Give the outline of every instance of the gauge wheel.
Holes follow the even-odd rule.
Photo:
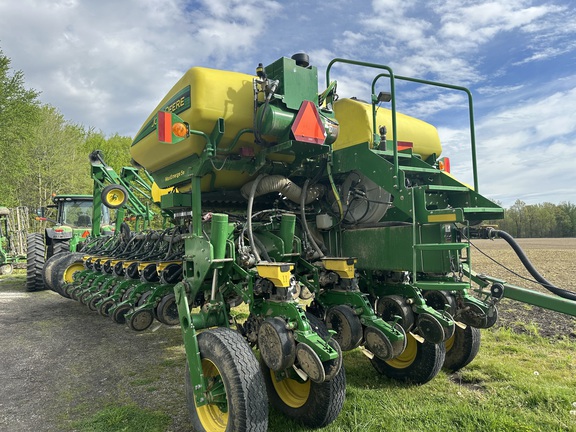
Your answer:
[[[335,374],[327,373],[331,378],[321,383],[316,383],[309,379],[304,380],[293,372],[292,368],[279,372],[273,372],[261,358],[260,363],[270,402],[277,410],[293,420],[310,428],[318,428],[326,426],[334,421],[339,414],[344,404],[346,385],[346,378],[344,369],[340,363],[334,366],[340,366]],[[329,337],[330,334],[322,321],[308,312],[305,313],[313,329],[322,337]],[[337,344],[332,337],[331,342]]]
[[[336,335],[334,337],[343,351],[348,351],[354,349],[359,346],[362,341],[363,335],[363,330],[360,318],[356,315],[351,307],[344,305],[337,305],[327,310],[326,317],[326,325],[328,329],[336,331]]]
[[[197,337],[202,370],[205,380],[209,403],[201,406],[197,406],[190,377],[188,362],[186,368],[186,388],[187,404],[193,429],[197,431],[215,432],[234,431],[267,431],[268,425],[268,402],[263,378],[256,359],[251,349],[239,333],[227,328],[217,328],[201,332]]]
[[[456,326],[455,332],[445,343],[446,351],[446,355],[443,368],[453,372],[457,371],[466,366],[475,358],[479,351],[481,340],[481,334],[480,329],[470,326],[466,326],[463,330],[460,326]]]
[[[174,293],[170,293],[162,297],[162,298],[156,307],[156,315],[158,320],[164,324],[172,326],[180,324],[177,305]]]
[[[423,384],[431,380],[438,374],[444,363],[446,352],[444,343],[435,344],[427,341],[423,343],[418,342],[411,334],[408,334],[406,348],[401,354],[392,360],[384,361],[375,356],[371,361],[374,368],[381,374],[393,379],[418,384]]]
[[[102,203],[107,207],[111,209],[116,209],[120,207],[125,204],[128,198],[128,191],[124,186],[116,184],[106,186],[102,191],[101,194]]]

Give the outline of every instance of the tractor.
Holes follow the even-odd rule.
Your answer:
[[[185,375],[187,406],[196,431],[267,431],[268,405],[309,428],[324,427],[336,419],[344,403],[346,382],[342,351],[360,349],[378,374],[419,385],[433,379],[442,367],[454,371],[471,363],[480,348],[480,330],[494,325],[498,316],[497,302],[505,296],[576,316],[576,295],[548,285],[558,296],[538,294],[473,271],[469,238],[476,236],[507,238],[504,232],[481,226],[481,221],[502,219],[505,210],[479,193],[471,91],[462,87],[395,75],[389,66],[336,58],[326,68],[326,90],[318,91],[318,70],[304,53],[281,58],[267,66],[257,65],[255,75],[195,67],[186,72],[149,115],[129,148],[134,162],[146,169],[154,180],[155,199],[172,220],[172,227],[155,230],[117,230],[113,237],[99,239],[76,254],[72,281],[58,284],[57,290],[136,332],[148,329],[154,320],[181,328],[187,358]],[[450,172],[435,126],[396,111],[396,84],[401,81],[466,93],[469,103],[472,186],[459,181]],[[337,82],[331,79],[332,67],[345,65],[375,72],[368,97],[338,98]],[[385,80],[386,91],[375,90]],[[69,270],[63,262],[58,271]]]
[[[19,207],[11,210],[6,207],[0,206],[0,275],[7,275],[12,273],[15,266],[20,266],[25,264],[26,258],[24,251],[25,247],[25,240],[28,223],[27,207]]]

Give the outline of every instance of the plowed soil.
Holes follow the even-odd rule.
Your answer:
[[[557,287],[571,291],[576,292],[576,270],[574,266],[576,259],[576,238],[566,238],[564,239],[521,239],[517,240],[529,259],[544,278]],[[510,327],[519,332],[533,332],[537,331],[540,335],[551,338],[559,338],[566,337],[576,340],[576,318],[528,305],[504,298],[499,304],[499,320],[496,326],[503,326]],[[530,282],[534,279],[524,268],[520,261],[512,250],[504,240],[474,240],[473,244],[479,249],[472,248],[472,265],[476,272],[500,278],[514,285],[549,294],[547,290],[536,283]]]

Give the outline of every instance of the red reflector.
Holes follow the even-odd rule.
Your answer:
[[[53,231],[60,233],[61,233],[65,231],[61,228],[57,228]]]
[[[397,142],[397,147],[399,151],[404,150],[411,149],[413,148],[413,144],[412,142],[398,141]]]
[[[158,113],[158,121],[157,125],[158,131],[158,141],[166,143],[172,143],[172,114],[168,112],[160,111]]]
[[[90,235],[90,231],[87,230],[83,232],[82,237],[85,238],[89,236]]]
[[[314,103],[310,101],[303,101],[295,120],[291,128],[294,138],[298,141],[306,142],[316,144],[324,144],[326,136],[324,128],[316,107]]]
[[[450,163],[450,159],[447,157],[445,157],[438,160],[438,169],[445,172],[450,173],[450,168],[451,170]]]

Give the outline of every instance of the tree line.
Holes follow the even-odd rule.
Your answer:
[[[117,169],[130,163],[129,149],[131,138],[118,135],[107,137],[100,131],[67,121],[55,107],[41,103],[37,90],[26,88],[22,71],[12,71],[10,59],[0,50],[0,205],[10,207],[22,206],[37,208],[50,204],[52,194],[92,194],[92,184],[88,155],[94,150],[99,149],[103,151],[108,164]]]
[[[132,138],[118,135],[108,137],[93,128],[71,123],[54,107],[40,102],[38,91],[26,88],[22,71],[13,71],[10,66],[11,62],[0,49],[0,205],[10,207],[23,206],[35,209],[50,204],[52,194],[66,193],[71,194],[92,194],[92,184],[88,155],[95,149],[103,150],[107,163],[117,170],[130,164],[129,148]],[[576,236],[576,205],[569,202],[557,204],[548,203],[529,205],[518,199],[506,212],[504,220],[489,221],[516,237],[567,237]]]
[[[528,205],[519,199],[514,204],[505,211],[505,218],[501,220],[490,221],[491,224],[498,225],[499,228],[518,238],[576,237],[576,205],[569,202],[563,202],[556,204],[547,202],[539,204]]]

